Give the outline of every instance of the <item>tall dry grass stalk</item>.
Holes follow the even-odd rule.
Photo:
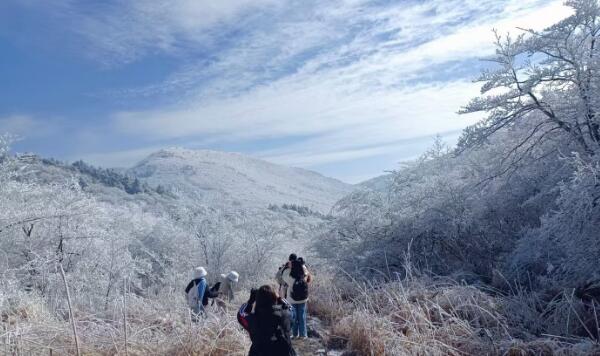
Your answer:
[[[127,278],[124,278],[123,283],[123,327],[124,341],[124,345],[125,355],[128,356],[128,350],[127,329]]]
[[[79,345],[79,341],[77,331],[74,314],[73,313],[72,303],[69,288],[65,274],[62,264],[59,264],[59,268],[62,279],[63,280],[67,299],[69,314],[69,318],[71,323],[73,334],[73,338],[75,346],[77,356],[81,356],[81,353]]]

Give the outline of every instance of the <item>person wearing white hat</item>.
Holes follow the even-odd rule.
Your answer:
[[[227,297],[227,299],[230,303],[234,299],[235,295],[234,294],[235,284],[239,283],[239,274],[235,271],[231,271],[227,274],[221,274],[221,287],[219,293]]]
[[[204,296],[207,291],[208,284],[206,280],[207,272],[204,267],[196,267],[193,271],[192,280],[188,284],[185,290],[189,307],[191,308],[194,314],[193,317],[196,321],[199,315],[204,313],[205,300]]]

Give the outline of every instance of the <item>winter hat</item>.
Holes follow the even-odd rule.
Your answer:
[[[221,277],[225,279],[225,278],[232,282],[233,282],[237,283],[239,280],[239,275],[236,271],[232,271],[227,274],[221,274]]]
[[[196,279],[202,278],[207,276],[207,272],[205,268],[203,267],[196,267],[194,270],[193,274],[193,278]]]
[[[297,255],[294,253],[290,254],[290,255],[288,260],[291,261],[295,261],[297,259]]]

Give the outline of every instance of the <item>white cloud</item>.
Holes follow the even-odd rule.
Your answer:
[[[89,44],[93,56],[106,63],[130,62],[158,53],[180,58],[182,65],[163,82],[140,88],[130,88],[125,94],[173,98],[169,105],[141,111],[134,106],[111,116],[112,134],[136,138],[143,142],[196,141],[205,143],[250,142],[266,138],[309,137],[256,153],[261,156],[280,163],[307,166],[346,161],[398,152],[405,140],[458,130],[473,122],[478,117],[455,115],[456,111],[478,92],[478,85],[471,83],[469,76],[475,74],[474,61],[493,52],[493,27],[501,32],[514,31],[517,26],[543,29],[571,13],[560,1],[524,0],[437,0],[406,2],[376,2],[365,0],[297,1],[255,0],[224,0],[220,1],[172,0],[159,2],[148,0],[128,0],[107,3],[83,12],[71,1],[62,0],[61,11],[73,15],[69,23]],[[128,165],[155,149],[155,147],[85,156],[93,162]]]
[[[480,117],[475,115],[460,116],[455,113],[458,104],[477,93],[478,87],[470,82],[459,81],[440,85],[425,85],[402,92],[389,93],[385,97],[382,92],[377,95],[355,98],[354,106],[348,108],[348,115],[354,114],[358,115],[353,124],[346,126],[347,121],[339,121],[340,127],[322,132],[310,139],[283,147],[259,152],[260,156],[276,162],[302,166],[309,166],[375,156],[397,151],[413,138],[428,137],[440,133],[460,131],[464,127],[477,121]],[[311,122],[304,122],[310,127]],[[342,113],[341,117],[348,117]]]
[[[29,139],[47,136],[57,132],[59,126],[57,120],[52,121],[48,120],[38,119],[28,115],[10,115],[12,116],[0,117],[0,133],[9,133],[24,139]]]
[[[90,58],[109,65],[131,62],[145,56],[160,53],[178,54],[188,48],[208,45],[214,42],[223,26],[233,24],[251,12],[266,6],[276,8],[280,2],[275,0],[221,0],[217,1],[207,0],[110,0],[83,4],[79,2],[68,0],[55,0],[50,2],[43,0],[11,0],[17,5],[33,11],[42,11],[44,16],[64,25],[72,32],[82,36],[79,49],[85,50]]]
[[[178,103],[172,108],[116,113],[113,126],[120,133],[140,135],[157,139],[173,139],[199,137],[218,142],[281,137],[314,136],[299,143],[259,153],[260,155],[277,162],[303,166],[347,160],[383,154],[397,147],[396,141],[458,130],[475,121],[478,117],[460,117],[454,113],[478,92],[478,86],[465,78],[445,79],[430,68],[435,65],[443,65],[453,61],[466,63],[493,52],[493,28],[503,31],[513,30],[517,26],[540,28],[547,26],[570,14],[559,2],[545,4],[511,1],[500,11],[457,24],[447,24],[455,17],[467,16],[475,10],[465,7],[456,8],[457,3],[432,2],[406,7],[391,7],[380,13],[369,13],[360,21],[350,16],[361,16],[362,3],[354,3],[344,8],[325,7],[319,14],[332,19],[306,23],[302,21],[297,29],[286,22],[283,33],[274,33],[266,37],[261,33],[250,42],[229,50],[223,60],[208,69],[223,72],[225,80],[219,81],[216,87],[198,87],[197,93],[184,103]],[[241,72],[244,81],[244,65],[251,68],[273,45],[291,37],[298,39],[290,49],[282,51],[273,63],[281,63],[322,41],[336,36],[319,33],[336,28],[339,18],[346,18],[351,22],[374,21],[375,25],[356,33],[350,40],[310,57],[296,71],[240,92],[226,92],[237,85],[231,76]],[[193,76],[203,74],[200,67],[180,77],[193,82]],[[390,34],[385,40],[374,40],[382,34]],[[317,32],[306,35],[304,26]],[[490,5],[473,3],[472,7]],[[431,25],[440,26],[437,33]]]

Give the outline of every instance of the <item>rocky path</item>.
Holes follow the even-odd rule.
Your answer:
[[[338,356],[342,355],[342,351],[332,350],[328,350],[324,340],[326,336],[327,331],[320,320],[314,317],[309,317],[307,321],[309,339],[294,339],[293,344],[294,348],[299,356],[311,356],[315,355],[322,356]]]
[[[310,338],[302,340],[293,340],[293,344],[294,348],[299,356],[308,356],[317,355],[322,356],[329,355],[326,350],[325,346],[322,341],[322,340],[314,338]]]

